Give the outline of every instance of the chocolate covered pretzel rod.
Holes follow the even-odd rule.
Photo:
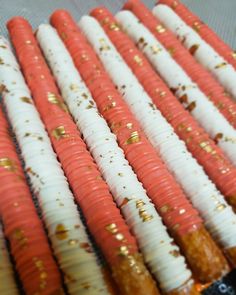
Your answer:
[[[33,192],[37,195],[42,212],[43,219],[48,231],[48,235],[52,244],[54,253],[64,274],[65,282],[68,288],[70,294],[78,294],[79,291],[83,294],[109,294],[99,265],[90,243],[86,232],[77,210],[77,207],[74,202],[74,198],[70,190],[66,179],[54,152],[44,126],[32,101],[29,90],[20,71],[15,58],[5,40],[1,39],[0,48],[4,47],[4,55],[2,55],[2,63],[0,67],[0,82],[2,86],[2,94],[4,103],[11,123],[21,150],[21,153],[25,163],[25,171],[29,177]],[[21,226],[14,237],[19,240],[18,245],[28,252],[24,245],[28,241],[24,234],[24,219],[22,219]],[[43,281],[40,287],[42,290],[42,294],[53,294],[53,291],[47,290],[47,272],[42,275]],[[47,261],[44,262],[37,256],[32,259],[39,271],[47,268]],[[30,295],[41,291],[32,289],[31,288]],[[31,220],[27,225],[31,225],[34,229],[34,224]],[[40,243],[38,243],[39,250],[44,250]],[[31,229],[32,234],[37,236],[37,232]],[[24,261],[25,255],[20,257]],[[40,281],[40,275],[36,278]],[[47,78],[42,75],[41,79]],[[13,190],[17,190],[16,185]],[[56,295],[60,291],[55,291]],[[30,275],[30,269],[27,274]],[[52,284],[51,288],[55,288]]]
[[[125,152],[126,157],[129,161],[140,180],[143,184],[167,226],[174,236],[184,244],[188,235],[192,241],[187,241],[194,247],[197,235],[200,242],[205,235],[199,231],[199,222],[196,217],[196,212],[189,214],[192,209],[182,192],[164,166],[154,150],[146,138],[138,123],[127,106],[123,101],[95,54],[91,49],[82,35],[79,31],[76,24],[68,13],[60,11],[54,13],[51,19],[61,35],[67,36],[65,41],[80,72],[91,91],[101,113],[106,119],[111,129],[116,133],[119,144]],[[206,255],[201,250],[206,250],[208,246],[202,241],[202,246],[193,251],[186,247],[182,247],[183,252],[188,258],[195,271],[202,266],[196,262],[197,257]],[[205,261],[210,261],[209,266],[212,262],[211,257],[206,257]],[[84,55],[88,61],[79,62]],[[132,141],[128,139],[134,134],[136,137]],[[193,257],[191,253],[200,253]],[[72,30],[74,32],[72,37],[71,35]],[[92,64],[89,60],[93,60]],[[73,42],[73,49],[71,45]]]
[[[224,58],[230,63],[232,64],[235,69],[236,69],[236,52],[221,39],[210,27],[201,21],[199,17],[192,13],[181,1],[177,0],[158,0],[158,3],[168,5],[190,26],[211,46]]]
[[[212,138],[218,138],[218,144],[233,163],[236,164],[236,131],[228,122],[217,109],[200,90],[198,87],[175,61],[161,44],[139,21],[130,11],[122,11],[117,14],[117,18],[121,25],[144,53],[153,65],[155,69],[161,76],[168,85],[183,104],[199,122],[203,128],[207,131]]]
[[[169,294],[179,286],[184,287],[192,288],[191,273],[187,268],[183,257],[179,254],[179,250],[167,233],[165,228],[162,223],[160,218],[142,186],[124,156],[123,152],[118,146],[115,135],[112,134],[104,119],[99,114],[95,103],[89,91],[85,85],[76,69],[70,56],[56,32],[53,28],[47,25],[43,25],[38,28],[37,37],[41,47],[56,78],[58,84],[72,114],[87,144],[105,179],[108,184],[117,204],[121,209],[127,223],[135,235],[145,260],[154,276],[159,282],[162,289]],[[123,255],[128,255],[130,250],[126,249]],[[175,265],[177,271],[172,272]],[[145,290],[145,294],[150,291]],[[177,255],[173,255],[173,253],[178,253]]]
[[[57,266],[54,260],[41,222],[36,212],[29,189],[26,182],[21,164],[17,154],[16,149],[10,134],[9,126],[0,107],[0,180],[1,184],[0,191],[0,214],[4,227],[5,234],[10,243],[10,250],[15,262],[18,273],[24,289],[25,293],[30,295],[38,293],[47,295],[52,294],[62,294],[60,274]],[[7,58],[9,46],[5,39],[0,38],[0,57],[5,61],[0,67],[0,73],[2,73],[2,68],[7,66],[11,60]],[[10,280],[0,275],[0,294],[6,294],[7,290],[11,294],[16,294],[16,287],[13,285],[11,289]],[[1,259],[1,270],[7,268],[6,261]],[[4,285],[9,281],[9,286]],[[22,96],[22,99],[26,99],[26,97]],[[5,253],[4,247],[2,254]],[[6,271],[10,272],[9,267]]]
[[[169,7],[165,5],[160,4],[153,8],[153,14],[159,18],[166,27],[170,29],[188,50],[194,52],[194,56],[198,62],[202,64],[206,69],[210,71],[223,86],[232,96],[236,101],[236,71],[232,65],[230,64],[222,57],[208,44],[190,27]]]
[[[172,128],[157,109],[153,105],[152,101],[117,51],[96,20],[91,17],[85,16],[80,21],[81,27],[96,51],[115,84],[132,111],[141,124],[144,131],[156,150],[160,150],[160,154],[170,170],[182,186],[194,205],[202,215],[211,234],[224,249],[231,248],[235,248],[235,241],[233,242],[234,236],[236,216],[233,212],[231,207],[227,205],[223,197],[206,175],[201,167],[187,150],[185,145],[174,132]],[[231,217],[224,217],[227,221],[223,227],[221,217],[223,213]],[[228,239],[228,233],[232,238],[233,243],[229,248]],[[218,199],[217,204],[213,201],[212,196]],[[228,225],[229,218],[231,220]]]
[[[181,104],[175,97],[164,82],[156,73],[144,55],[140,52],[132,41],[119,27],[118,23],[112,14],[106,8],[98,8],[90,12],[100,23],[117,49],[145,89],[157,107],[172,126],[178,135],[185,143],[188,149],[203,167],[211,179],[233,207],[236,212],[236,169],[227,158],[222,151],[202,128],[198,124],[188,111],[185,110]],[[142,11],[145,16],[145,8]],[[139,10],[141,16],[141,11],[142,5]]]
[[[194,47],[189,51],[184,47],[170,30],[162,24],[160,20],[152,14],[152,13],[141,1],[137,0],[129,0],[124,4],[124,9],[127,9],[133,12],[141,21],[165,47],[169,51],[171,55],[186,72],[191,78],[191,79],[197,83],[199,87],[205,94],[215,105],[218,109],[233,126],[236,127],[236,103],[232,99],[225,91],[225,90],[215,78],[200,64],[196,61],[192,55],[194,55],[196,47]]]
[[[131,235],[127,226],[113,200],[108,187],[102,178],[99,171],[80,136],[78,129],[69,114],[56,86],[53,78],[46,63],[43,58],[33,34],[31,27],[24,19],[15,18],[11,21],[10,34],[27,81],[30,87],[32,95],[47,129],[56,152],[60,160],[76,199],[82,210],[89,228],[103,252],[114,274],[117,284],[121,288],[122,294],[135,292],[148,284],[151,284],[151,280],[138,252],[135,240]],[[39,79],[42,74],[48,76],[46,81]],[[123,255],[124,249],[129,249],[129,256]],[[30,74],[37,71],[40,66],[40,72],[33,76]],[[141,274],[136,270],[142,270]],[[144,288],[142,292],[147,291]]]

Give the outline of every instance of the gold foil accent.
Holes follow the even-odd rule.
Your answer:
[[[21,97],[21,99],[20,97],[21,101],[27,103],[32,104],[32,99],[28,97]]]
[[[166,92],[165,91],[161,91],[160,93],[160,97],[162,97],[162,98],[166,96]]]
[[[127,123],[126,126],[128,129],[132,129],[133,125],[132,123]]]
[[[119,233],[115,235],[115,238],[120,241],[122,241],[124,239],[124,235],[120,233]]]
[[[191,102],[186,108],[190,113],[193,109],[194,111],[194,109],[196,106],[196,102],[195,101]]]
[[[14,170],[15,172],[16,168],[14,162],[9,158],[0,158],[0,167],[2,167],[8,170],[13,172]]]
[[[156,31],[159,33],[164,33],[166,30],[166,28],[162,25],[161,24],[156,26]]]
[[[143,222],[147,222],[151,220],[152,218],[153,220],[153,215],[149,215],[145,209],[141,208],[139,209],[139,213],[140,219],[141,217]]]
[[[110,30],[119,31],[120,29],[119,25],[116,23],[112,23],[110,26]]]
[[[236,60],[236,51],[233,51],[231,54],[234,59]]]
[[[194,55],[199,47],[201,45],[197,44],[193,44],[195,45],[192,45],[189,49],[190,54]]]
[[[58,140],[59,140],[61,139],[69,136],[66,134],[65,128],[64,126],[60,126],[56,128],[52,131],[52,136],[56,138]]]
[[[26,40],[25,43],[28,44],[32,44],[31,40]]]
[[[98,49],[101,51],[103,51],[110,50],[110,46],[107,44],[105,39],[104,38],[100,38],[102,39],[99,39],[99,41],[101,45],[102,46]]]
[[[152,46],[150,47],[151,49],[153,54],[157,54],[163,50],[157,46]]]
[[[222,63],[215,66],[215,69],[219,69],[224,67],[228,65],[227,64],[226,62],[222,62]]]
[[[73,246],[78,244],[79,242],[79,240],[75,239],[70,239],[68,242],[69,245]]]
[[[167,213],[170,209],[169,205],[165,205],[161,207],[160,210],[162,213]]]
[[[175,53],[175,48],[173,47],[169,47],[168,50],[169,54],[173,57]]]
[[[127,246],[123,246],[119,247],[119,255],[121,256],[125,256],[129,255],[129,250]]]
[[[135,55],[134,57],[134,61],[139,65],[141,65],[139,66],[143,65],[143,61],[141,57],[139,55]]]
[[[55,234],[58,240],[64,240],[68,238],[68,232],[69,230],[62,224],[58,224],[56,228]]]
[[[187,94],[185,94],[183,95],[179,98],[179,100],[182,104],[183,103],[188,103],[188,98]]]
[[[0,60],[0,65],[4,65],[4,61],[1,57]]]
[[[224,204],[220,204],[216,206],[215,210],[217,211],[221,211],[225,209],[226,207],[226,205]]]
[[[193,23],[192,28],[197,32],[199,32],[201,28],[201,26],[202,24],[197,21]]]
[[[140,208],[144,206],[145,204],[145,202],[144,201],[140,199],[141,200],[137,200],[136,203],[136,208]]]
[[[70,90],[75,91],[77,91],[79,88],[79,86],[75,84],[70,84]]]
[[[123,177],[123,173],[118,173],[118,176]]]
[[[49,92],[48,95],[48,101],[53,104],[58,105],[63,111],[68,112],[67,106],[61,101],[60,100],[57,96],[56,94],[52,93]]]
[[[113,224],[110,224],[105,227],[107,231],[108,231],[113,234],[117,233],[118,231],[117,227],[115,223],[111,223]]]
[[[115,107],[116,107],[116,102],[111,102],[111,103],[105,106],[103,110],[103,111],[107,111]]]
[[[223,134],[221,133],[220,133],[216,134],[216,136],[214,137],[214,141],[217,143],[219,142],[219,140],[223,138]]]
[[[133,131],[128,139],[127,138],[126,144],[130,144],[137,143],[140,141],[140,137],[138,131],[134,131],[134,133]]]

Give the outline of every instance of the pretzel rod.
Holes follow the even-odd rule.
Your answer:
[[[5,241],[1,224],[0,226],[0,259],[1,263],[0,276],[0,293],[3,295],[15,295],[19,294],[14,278],[14,276],[12,266],[9,257],[5,242]],[[0,111],[0,115],[2,115],[1,110]]]
[[[161,4],[156,6],[153,10],[153,14],[158,17],[167,28],[171,30],[182,43],[184,47],[193,52],[194,50],[194,56],[196,60],[200,63],[215,76],[215,77],[232,96],[236,101],[236,71],[232,65],[230,64],[222,57],[208,44],[190,27],[169,7]]]
[[[41,222],[36,212],[29,189],[27,185],[21,165],[14,145],[10,136],[9,126],[0,107],[0,180],[1,184],[0,191],[0,214],[4,227],[5,234],[10,243],[10,250],[16,264],[16,268],[26,293],[31,295],[37,292],[41,294],[62,294],[61,290],[61,281],[59,271],[53,257]],[[18,294],[15,284],[11,280],[4,276],[0,275],[0,294]],[[5,52],[9,50],[8,43],[1,37],[0,57],[2,58]],[[6,270],[10,275],[11,270],[7,264],[7,260],[3,256],[3,261],[1,258],[1,271]],[[6,251],[2,243],[2,249],[1,256],[5,255]],[[0,73],[3,73],[2,68],[6,66],[1,64]],[[0,234],[0,240],[4,237]]]
[[[80,22],[80,26],[95,50],[112,79],[133,113],[140,122],[146,134],[153,145],[160,153],[168,168],[175,176],[184,189],[187,195],[191,200],[193,204],[199,211],[204,219],[207,227],[216,241],[225,249],[231,248],[235,248],[234,234],[231,232],[236,230],[235,221],[236,216],[233,212],[231,207],[227,205],[223,197],[206,175],[201,167],[187,150],[185,145],[177,136],[171,127],[157,109],[153,108],[152,101],[123,60],[96,20],[91,17],[84,16]],[[225,217],[227,223],[222,227],[221,215],[224,214],[231,217]],[[228,244],[228,235],[232,236],[231,245]],[[216,198],[213,203],[212,195]],[[231,220],[228,225],[229,218]]]
[[[105,8],[96,8],[91,13],[100,23],[117,49],[145,89],[157,107],[172,126],[178,135],[185,143],[188,149],[203,167],[211,179],[225,196],[227,201],[236,209],[236,169],[220,149],[203,129],[199,126],[197,122],[183,107],[180,102],[176,99],[167,86],[155,72],[144,55],[137,48],[130,38],[120,29],[118,24],[112,14]],[[132,11],[139,9],[140,17],[143,21],[142,15],[147,15],[143,5],[139,7],[133,6]]]
[[[158,0],[158,3],[168,5],[190,26],[211,46],[225,59],[236,69],[236,52],[221,39],[211,28],[201,21],[199,17],[194,14],[183,4],[178,0]]]
[[[141,277],[135,273],[134,265],[129,263],[125,269],[120,268],[125,258],[119,252],[124,248],[128,248],[129,252],[128,261],[134,263],[138,268],[145,269],[140,260],[135,240],[131,235],[127,226],[113,200],[108,187],[103,180],[99,171],[80,136],[80,134],[75,124],[64,108],[61,108],[63,101],[46,64],[43,59],[29,24],[21,20],[24,31],[24,35],[20,35],[10,29],[10,34],[27,80],[29,84],[36,104],[44,121],[54,147],[60,160],[76,199],[82,209],[91,233],[92,233],[103,252],[115,274],[120,271],[121,277],[117,278],[117,285],[125,285],[128,290],[135,284],[138,285]],[[36,71],[39,65],[43,74],[47,73],[47,81],[48,89],[43,89],[44,83],[39,78],[39,73],[33,81],[29,71]],[[31,40],[30,47],[32,51],[33,48],[32,57],[25,59],[21,58],[29,53],[27,40]],[[48,98],[52,96],[52,93],[57,100],[57,104],[51,103]],[[37,56],[37,63],[33,64],[34,60],[33,56]],[[19,19],[15,18],[15,22]],[[55,136],[56,129],[58,131]],[[41,91],[36,91],[41,88]]]
[[[128,35],[133,39],[148,58],[157,72],[158,72],[167,84],[183,104],[199,122],[203,128],[207,131],[212,138],[218,138],[218,144],[233,163],[236,164],[236,131],[215,107],[200,90],[197,85],[193,82],[178,64],[171,57],[165,48],[161,44],[138,20],[130,11],[122,11],[117,14],[117,19],[123,28],[127,30]],[[144,42],[146,46],[142,47]]]
[[[4,47],[6,54],[3,58],[3,63],[0,67],[0,82],[2,86],[3,101],[5,105],[11,123],[20,147],[25,164],[25,171],[29,177],[33,191],[38,198],[44,220],[53,249],[53,251],[64,274],[65,282],[68,288],[70,294],[77,294],[81,291],[84,294],[98,294],[98,289],[102,295],[109,294],[105,286],[101,270],[97,262],[75,204],[74,199],[62,170],[50,143],[49,139],[38,113],[32,101],[29,90],[25,83],[14,56],[4,39],[1,39],[0,45]],[[44,279],[41,285],[41,294],[52,294],[52,289],[47,291],[48,286],[45,280],[47,273],[42,276]],[[28,241],[24,236],[24,227],[15,233],[21,245]],[[39,260],[37,256],[34,260],[36,266],[41,271],[44,267],[43,261]],[[30,295],[35,294],[37,290],[31,289]],[[38,242],[39,250],[43,250],[41,243]],[[34,223],[31,221],[27,224],[33,227]],[[37,232],[33,231],[34,236],[38,236]],[[24,261],[24,256],[21,256],[21,260]],[[47,262],[45,262],[45,270],[47,266]],[[31,274],[29,269],[27,275]],[[21,219],[23,224],[25,219]],[[59,294],[59,291],[55,292],[55,294]],[[52,284],[51,288],[55,288]]]
[[[162,44],[170,53],[171,55],[186,72],[190,76],[192,80],[196,82],[201,90],[205,93],[209,100],[211,100],[218,109],[233,126],[236,127],[236,104],[226,92],[224,88],[220,84],[205,68],[194,59],[193,55],[196,47],[193,47],[191,51],[189,51],[177,40],[175,36],[167,27],[163,26],[162,22],[156,17],[152,13],[141,1],[137,0],[129,0],[124,4],[124,9],[127,9],[133,12],[152,33]]]
[[[136,237],[140,248],[144,255],[144,258],[155,278],[158,279],[161,288],[167,292],[175,289],[176,286],[183,285],[190,280],[191,274],[187,269],[183,257],[180,255],[173,256],[172,253],[178,253],[178,247],[173,244],[173,240],[168,236],[167,232],[141,184],[132,170],[124,156],[123,151],[118,147],[115,135],[110,130],[105,121],[99,114],[95,103],[89,91],[85,85],[76,69],[70,56],[56,32],[49,26],[44,25],[39,27],[37,37],[41,47],[56,78],[58,84],[72,114],[85,140],[113,194],[117,204],[121,209],[127,223]],[[171,269],[171,265],[180,269],[182,271],[170,276]],[[139,290],[135,290],[144,294],[149,294],[147,290]],[[74,35],[74,30],[70,32]]]

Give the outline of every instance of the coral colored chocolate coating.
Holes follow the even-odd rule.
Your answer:
[[[60,95],[53,78],[46,63],[43,58],[33,34],[32,29],[25,20],[17,19],[18,27],[14,26],[14,18],[8,25],[9,31],[27,81],[28,82],[36,104],[49,134],[53,145],[57,153],[66,174],[75,196],[76,200],[80,205],[87,221],[90,230],[111,266],[119,262],[119,258],[117,249],[122,246],[129,246],[130,254],[138,252],[135,240],[131,235],[127,226],[115,204],[107,186],[101,178],[100,173],[85,145],[75,124],[72,119],[63,106],[63,100]],[[118,240],[110,231],[106,229],[106,226],[114,222],[115,219],[117,227],[117,232],[124,237],[122,241]],[[58,137],[54,135],[54,129],[59,126],[63,126],[63,131],[65,136]],[[56,103],[50,103],[48,99],[48,93],[53,94],[53,98],[56,98]],[[30,48],[31,56],[26,56],[29,51],[26,41],[30,39]],[[33,57],[38,55],[37,63],[33,63]],[[40,79],[40,75],[45,75],[46,79]],[[81,168],[85,164],[86,174]],[[38,75],[31,76],[36,70]],[[22,30],[25,34],[20,34]],[[96,219],[94,213],[94,212],[96,212]],[[105,225],[103,220],[105,217]],[[78,154],[79,150],[80,156]]]
[[[194,81],[198,84],[200,88],[206,95],[215,105],[218,109],[233,126],[236,127],[236,104],[231,98],[227,96],[224,89],[207,70],[196,61],[188,50],[182,45],[171,31],[166,28],[163,32],[159,33],[156,28],[162,24],[141,1],[137,0],[128,0],[125,5],[124,8],[132,11],[153,34],[163,45],[165,48],[171,52],[172,56],[177,62],[187,73],[192,79]],[[163,0],[162,2],[178,2],[176,1],[168,1]]]
[[[43,294],[52,294],[49,292],[58,292],[61,288],[61,283],[60,274],[52,255],[43,227],[34,207],[31,194],[27,185],[21,165],[12,140],[8,134],[9,127],[7,122],[1,109],[0,110],[0,130],[5,132],[6,135],[1,134],[1,140],[7,143],[8,147],[0,146],[0,159],[7,158],[14,162],[14,170],[9,170],[8,168],[0,167],[0,179],[1,183],[0,196],[0,214],[5,228],[4,232],[10,242],[11,252],[16,263],[16,267],[25,290],[26,294],[33,294],[39,291]],[[36,257],[44,267],[47,277],[46,281],[47,287],[44,291],[40,290],[40,273],[36,268],[34,260]],[[26,278],[26,272],[29,272],[28,276]],[[24,258],[24,262],[20,262]]]
[[[230,63],[232,64],[235,69],[236,69],[236,57],[235,53],[232,48],[223,41],[210,27],[203,22],[202,22],[200,18],[194,14],[183,4],[178,0],[161,0],[157,3],[162,4],[164,4],[170,6],[189,26],[193,27],[204,40],[211,46],[224,58]]]
[[[74,56],[73,52],[71,52],[71,47],[75,48],[78,47],[76,51],[77,57],[83,51],[89,58],[89,60],[93,60],[93,65],[90,63],[84,63],[87,65],[85,75],[83,70],[80,69],[81,63],[78,58],[74,60],[75,64],[79,70],[87,85],[92,93],[100,112],[107,121],[112,130],[116,134],[120,145],[124,151],[127,158],[137,174],[138,178],[142,182],[153,202],[156,206],[164,221],[171,231],[175,226],[178,217],[180,226],[175,234],[183,235],[198,228],[201,223],[201,221],[196,211],[189,202],[180,188],[167,170],[161,159],[157,155],[155,150],[147,140],[138,123],[114,86],[105,70],[88,44],[69,14],[64,11],[57,11],[51,16],[51,21],[61,35],[65,33],[66,37],[64,41],[70,53]],[[127,144],[127,140],[134,131],[138,132],[140,138],[139,143]],[[162,192],[158,190],[158,185],[165,177],[167,183]],[[165,201],[161,203],[162,207],[167,206],[170,210],[162,214],[159,200],[161,196]],[[150,188],[156,183],[156,189],[150,195]],[[89,81],[96,81],[96,87],[93,88]],[[141,146],[142,151],[137,159],[137,151]],[[180,215],[181,209],[184,209],[185,214]],[[98,75],[103,83],[97,81]],[[127,127],[130,122],[133,127]],[[110,107],[112,102],[115,106]],[[106,92],[103,91],[106,86]],[[90,71],[90,75],[86,74]],[[112,96],[112,100],[108,99]],[[149,163],[148,167],[145,166]]]
[[[204,168],[208,174],[230,203],[235,207],[232,200],[236,197],[236,169],[231,163],[221,150],[203,129],[199,126],[197,122],[183,107],[180,103],[174,96],[163,81],[156,73],[143,54],[136,47],[129,37],[120,30],[111,30],[109,25],[116,23],[116,21],[112,14],[104,8],[98,9],[92,11],[93,16],[102,23],[104,28],[124,59],[133,71],[158,108],[173,127],[181,139],[184,140],[189,150]],[[135,60],[134,56],[138,56],[142,61],[142,65],[138,64]],[[142,12],[145,17],[147,8],[144,9],[142,4]],[[207,143],[207,148],[202,148],[201,143]],[[141,19],[141,8],[136,10],[139,12],[140,17]],[[137,7],[139,8],[139,4],[133,5],[132,8]],[[105,18],[107,22],[103,22]],[[145,75],[143,75],[143,71],[145,71]],[[165,93],[164,97],[161,93]],[[214,151],[214,153],[210,152],[208,151]],[[134,12],[137,13],[135,8]]]

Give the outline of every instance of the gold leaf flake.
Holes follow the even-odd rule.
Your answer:
[[[32,99],[28,97],[21,97],[21,99],[20,97],[21,101],[29,104],[32,104]]]
[[[8,170],[13,172],[13,170],[14,172],[16,168],[14,162],[9,158],[0,158],[0,167],[2,167]]]
[[[217,211],[221,211],[225,209],[226,207],[226,205],[224,204],[220,204],[216,206],[215,210]]]
[[[162,213],[167,213],[170,209],[169,205],[165,205],[161,207],[160,210]]]
[[[153,54],[157,54],[163,50],[157,46],[152,46],[150,47],[151,49]]]
[[[120,241],[122,241],[124,239],[124,235],[120,233],[119,233],[115,235],[115,238]]]
[[[110,26],[110,30],[119,31],[120,29],[119,25],[116,23],[112,23]]]
[[[215,69],[219,69],[224,67],[228,65],[227,64],[226,62],[223,62],[215,66]]]
[[[194,55],[199,47],[201,45],[197,44],[193,44],[195,45],[192,45],[189,49],[190,54]]]
[[[196,102],[195,101],[191,102],[186,108],[190,113],[193,109],[194,111],[194,109],[196,106]]]
[[[192,26],[193,29],[197,32],[199,32],[201,28],[201,26],[202,24],[197,21],[195,21]]]
[[[136,208],[140,208],[144,206],[145,204],[145,202],[144,201],[140,199],[141,200],[137,200],[136,203]]]
[[[127,256],[129,254],[129,250],[127,246],[121,246],[119,249],[119,255],[123,256]]]
[[[58,140],[61,140],[59,139],[64,138],[68,136],[66,133],[65,128],[64,126],[60,126],[56,128],[52,131],[52,135]]]
[[[118,231],[117,227],[115,223],[110,223],[112,224],[109,224],[105,227],[107,231],[108,231],[113,234],[117,233]]]
[[[140,141],[140,137],[138,131],[135,131],[131,133],[130,137],[126,140],[126,144],[130,144],[137,143]]]
[[[166,29],[163,25],[159,24],[161,25],[157,25],[156,30],[158,33],[163,33],[167,30]]]
[[[134,61],[139,65],[141,65],[139,66],[143,65],[143,61],[141,57],[139,55],[135,55],[134,57]]]
[[[58,240],[64,240],[68,238],[68,234],[69,230],[62,224],[58,224],[56,228],[55,234]]]

